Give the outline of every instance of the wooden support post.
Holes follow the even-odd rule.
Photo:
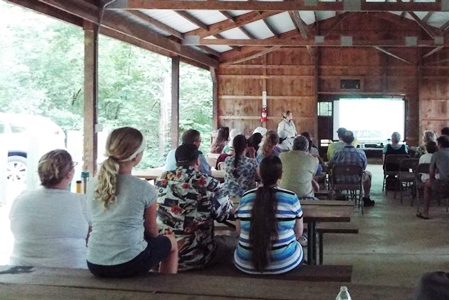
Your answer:
[[[214,68],[211,67],[210,70],[212,81],[212,109],[213,117],[212,115],[213,122],[212,126],[214,130],[218,129],[219,124],[218,123],[218,81],[217,74],[218,70]]]
[[[180,65],[180,59],[177,55],[176,57],[172,57],[172,94],[171,117],[171,148],[176,149],[179,144],[179,87],[180,69],[179,71]]]
[[[97,110],[98,88],[98,25],[86,22],[85,21],[84,28],[84,108],[84,133],[83,170],[89,171],[91,177],[95,174],[97,165],[97,134],[96,130],[97,122]]]

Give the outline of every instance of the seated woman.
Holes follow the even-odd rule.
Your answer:
[[[415,151],[415,157],[418,158],[427,153],[428,153],[426,150],[426,144],[430,141],[436,142],[436,137],[437,139],[435,132],[428,130],[426,130],[423,134],[422,141],[423,139],[423,143],[419,146],[410,148],[414,151]]]
[[[388,145],[384,146],[383,153],[383,162],[385,165],[385,157],[391,154],[408,154],[408,146],[405,144],[399,144],[399,143],[401,139],[401,135],[397,132],[393,132],[391,136],[391,144],[386,144]],[[386,170],[398,170],[399,165],[393,164],[387,164],[385,167]]]
[[[236,230],[239,235],[239,243],[234,255],[236,267],[245,273],[256,274],[278,274],[285,273],[301,265],[303,261],[303,250],[298,241],[303,232],[303,214],[299,200],[295,193],[280,188],[276,185],[282,174],[282,164],[279,158],[275,156],[268,156],[261,161],[260,168],[260,174],[263,186],[245,193],[235,213],[236,221]]]
[[[172,232],[165,232],[165,235],[159,235],[159,228],[156,221],[157,203],[157,192],[154,187],[145,181],[131,175],[132,168],[140,162],[146,145],[143,135],[139,130],[129,127],[122,127],[112,131],[108,137],[106,144],[106,151],[107,159],[103,162],[97,175],[89,183],[87,191],[87,197],[92,215],[92,231],[89,238],[87,256],[87,265],[92,274],[99,277],[128,277],[146,274],[153,267],[159,265],[159,273],[176,273],[178,268],[178,252],[177,243]]]
[[[426,144],[426,153],[419,158],[419,164],[424,163],[429,163],[430,165],[432,154],[438,151],[438,146],[436,142],[434,141],[428,141]],[[428,174],[421,174],[421,178],[422,182],[424,182],[428,179],[430,178]],[[436,178],[439,178],[438,174],[436,174]]]
[[[278,146],[279,141],[279,137],[276,131],[269,130],[264,137],[262,147],[258,149],[256,159],[259,164],[261,163],[262,159],[271,155],[277,156],[281,153],[281,149]]]
[[[225,182],[223,187],[227,195],[231,198],[240,199],[246,191],[255,187],[257,169],[258,165],[255,159],[255,153],[253,148],[248,148],[252,150],[250,157],[246,157],[247,147],[247,141],[244,135],[237,135],[233,141],[234,155],[226,158],[224,164],[225,175],[224,178]]]
[[[262,134],[258,132],[254,133],[250,136],[247,141],[248,147],[250,147],[254,148],[255,152],[257,152],[259,148],[263,138]]]
[[[63,268],[87,268],[86,261],[86,239],[88,234],[90,219],[88,215],[85,195],[72,193],[68,189],[68,185],[73,180],[75,166],[69,153],[64,150],[53,150],[43,155],[40,159],[38,165],[38,172],[42,188],[32,191],[25,191],[14,200],[10,213],[10,227],[14,237],[14,247],[10,260],[10,264],[24,266],[39,266]]]
[[[218,154],[222,153],[223,149],[226,145],[228,143],[229,137],[229,127],[221,127],[218,131],[217,137],[211,146],[210,153],[214,153]]]

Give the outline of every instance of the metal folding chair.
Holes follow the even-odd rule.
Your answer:
[[[354,201],[354,204],[359,206],[359,209],[361,206],[362,214],[364,213],[362,201],[362,197],[363,185],[362,186],[363,168],[359,165],[342,164],[338,165],[335,165],[332,169],[330,180],[331,186],[333,191],[332,193],[331,199],[334,200],[335,191],[349,191]],[[348,183],[340,180],[346,176],[357,176],[359,180],[355,183]]]
[[[415,170],[417,167],[419,163],[419,159],[417,158],[407,158],[401,160],[399,166],[399,171],[398,176],[400,195],[401,205],[403,202],[403,189],[405,188],[407,189],[411,187],[415,180]],[[396,198],[396,195],[397,191],[395,191],[394,198]]]
[[[408,158],[410,158],[409,155],[405,154],[390,154],[385,157],[384,166],[383,164],[384,175],[383,182],[382,191],[385,191],[386,196],[387,194],[386,182],[387,176],[398,177],[400,168],[399,167],[401,160]],[[399,185],[396,187],[399,188]]]

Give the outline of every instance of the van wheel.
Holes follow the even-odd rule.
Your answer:
[[[6,175],[7,175],[7,180],[13,182],[24,182],[26,179],[27,164],[27,160],[25,157],[19,156],[9,156],[8,159]]]

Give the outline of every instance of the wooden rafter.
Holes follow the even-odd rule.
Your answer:
[[[230,62],[226,62],[222,65],[235,64],[250,60],[264,55],[277,50],[281,48],[283,46],[275,46],[265,49],[264,50],[249,56]]]
[[[301,35],[302,37],[306,39],[307,37],[308,32],[305,24],[301,18],[298,11],[289,11],[290,18],[291,18],[295,26],[295,27]]]
[[[264,19],[262,20],[269,30],[270,31],[271,31],[274,36],[278,38],[280,37],[279,33],[277,33],[273,26],[269,23],[267,19]]]
[[[443,46],[439,46],[430,51],[422,57],[423,59],[432,55],[438,52],[444,48]]]
[[[379,51],[384,53],[399,60],[413,65],[413,63],[392,53],[380,47],[375,46],[372,48],[374,48]]]
[[[345,12],[347,13],[340,14],[337,16],[336,17],[334,23],[326,33],[324,36],[325,38],[328,35],[340,25],[344,20],[345,19],[349,16],[350,13],[349,12]]]
[[[244,58],[249,55],[254,55],[255,52],[259,53],[261,51],[260,46],[244,46],[246,47],[242,47],[240,51],[229,51],[222,54],[221,61],[224,62],[231,62],[239,60]],[[281,34],[281,39],[286,39],[299,36],[296,30],[291,30],[291,31]],[[270,37],[272,38],[265,39],[268,40],[279,40],[275,37]]]
[[[178,55],[203,65],[216,67],[220,63],[216,60],[191,48],[182,45],[168,38],[149,30],[141,24],[131,24],[127,18],[117,14],[105,13],[102,22],[101,26],[117,32],[121,34],[129,36],[130,38],[142,41],[156,48],[160,48],[162,51],[166,51],[174,55]],[[28,2],[43,3],[59,10],[78,17],[95,24],[99,24],[100,11],[98,7],[89,3],[83,1],[65,0],[44,0],[34,1],[30,0]]]
[[[425,23],[413,12],[408,11],[410,12],[408,12],[412,17],[419,25],[430,37],[435,38],[438,34]]]
[[[186,19],[192,23],[196,25],[204,30],[208,31],[209,30],[209,26],[205,24],[187,12],[183,11],[176,11],[174,12]]]
[[[225,11],[220,11],[221,15],[222,14],[228,19],[235,23],[235,19],[229,12]]]
[[[446,32],[449,28],[449,21],[445,22],[440,28],[440,30],[443,30],[441,31]]]
[[[257,38],[242,26],[238,28],[240,29],[239,30],[243,31],[241,32],[244,33],[248,38],[252,39],[256,39]]]
[[[322,42],[316,42],[314,38],[302,39],[296,38],[282,39],[273,39],[259,39],[255,40],[241,39],[205,39],[199,40],[199,45],[217,45],[240,46],[291,46],[304,47],[308,46],[337,47],[341,47],[341,39],[339,38],[326,39]],[[352,38],[352,47],[370,47],[374,46],[383,47],[410,47],[410,45],[406,45],[404,38],[400,39],[381,39],[383,40]],[[426,47],[449,46],[449,42],[439,45],[435,44],[435,40],[419,40],[416,47]],[[190,43],[190,45],[195,45],[195,43]],[[296,30],[293,31],[297,34]]]
[[[263,13],[255,12],[250,12],[240,16],[236,17],[234,22],[228,19],[221,22],[216,23],[209,26],[209,30],[198,29],[185,33],[186,36],[190,36],[194,35],[202,38],[220,33],[234,28],[243,26],[250,23],[267,18],[274,15],[281,13],[280,11],[269,11],[267,12],[261,12]]]
[[[424,23],[428,23],[427,22],[433,14],[433,12],[428,12],[422,20]]]
[[[308,5],[303,1],[231,1],[209,0],[208,1],[196,0],[187,1],[181,0],[173,0],[169,1],[163,0],[119,0],[110,5],[109,9],[159,9],[182,10],[239,10],[262,11],[276,10],[279,11],[292,11],[296,10],[307,11],[345,11],[344,2],[326,2],[318,1],[317,5]],[[442,11],[442,7],[441,0],[435,0],[435,2],[369,2],[361,0],[360,12],[378,11],[392,11],[396,12],[409,11],[414,11],[437,12]]]
[[[156,27],[170,35],[182,40],[184,38],[182,33],[163,23],[145,14],[140,11],[129,11],[129,14],[131,14],[138,18],[146,23],[147,23]]]

